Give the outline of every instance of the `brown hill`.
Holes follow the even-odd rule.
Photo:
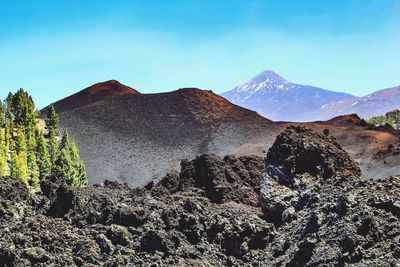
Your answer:
[[[60,112],[69,110],[92,104],[99,101],[117,96],[132,94],[140,94],[139,92],[132,88],[124,85],[119,82],[115,80],[108,80],[110,81],[101,82],[88,87],[81,91],[62,100],[54,104],[59,112]],[[47,107],[43,110],[46,111]]]
[[[299,125],[301,123],[275,123],[262,117],[255,112],[237,106],[210,91],[191,88],[180,89],[172,92],[155,94],[141,94],[134,90],[115,81],[97,84],[55,103],[55,107],[59,112],[63,127],[67,128],[78,144],[82,157],[86,164],[91,183],[102,182],[107,179],[123,181],[132,186],[143,185],[151,179],[159,179],[164,173],[173,169],[179,169],[180,159],[191,159],[202,153],[212,153],[222,156],[229,154],[241,156],[254,154],[264,156],[278,134],[290,124]],[[328,120],[304,124],[310,128],[322,133],[326,128],[360,165],[364,177],[384,177],[390,175],[399,174],[398,165],[400,161],[396,155],[400,143],[398,131],[374,128],[356,115],[347,115]],[[392,147],[389,152],[387,147]]]
[[[236,147],[246,142],[246,136],[251,130],[254,125],[266,126],[273,123],[256,113],[232,104],[225,99],[211,92],[194,88],[181,89],[169,93],[151,94],[141,94],[117,82],[105,82],[90,87],[76,94],[59,101],[54,104],[62,122],[62,126],[68,129],[71,135],[76,141],[80,149],[82,157],[86,164],[91,183],[100,182],[109,179],[124,181],[131,185],[140,185],[146,182],[150,178],[157,178],[174,168],[178,168],[180,160],[184,158],[192,158],[198,154],[208,152],[223,154]]]

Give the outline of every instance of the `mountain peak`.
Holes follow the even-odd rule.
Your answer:
[[[122,84],[119,81],[115,80],[108,80],[108,81],[97,83],[83,90],[85,92],[92,96],[94,95],[111,96],[115,94],[139,94],[139,92],[132,88]]]
[[[275,71],[269,70],[265,70],[260,73],[254,78],[252,79],[260,79],[274,81],[278,83],[287,83],[288,81],[281,76],[274,72]]]
[[[261,90],[264,91],[274,90],[275,91],[281,91],[286,89],[285,86],[291,83],[276,73],[271,70],[265,70],[260,73],[253,78],[242,85],[234,89],[235,92],[244,92],[252,94]]]
[[[269,70],[265,70],[258,74],[247,82],[223,94],[227,99],[234,103],[256,111],[269,119],[283,121],[301,121],[314,120],[320,116],[319,111],[320,108],[332,102],[344,100],[348,98],[355,98],[347,94],[335,92],[312,86],[297,84],[288,81],[273,71]]]
[[[128,95],[139,95],[141,93],[132,88],[123,84],[116,80],[107,80],[109,81],[100,82],[92,85],[66,98],[53,104],[59,113],[65,111],[83,107],[91,104],[97,102],[110,98]],[[46,113],[49,107],[45,107],[41,112]]]

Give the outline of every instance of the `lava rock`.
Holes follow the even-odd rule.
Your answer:
[[[278,170],[287,180],[292,179],[297,175],[308,173],[314,177],[325,179],[331,179],[338,176],[348,178],[352,177],[357,178],[362,174],[358,165],[336,141],[333,137],[318,133],[310,129],[300,126],[289,126],[286,130],[279,135],[267,154],[267,165],[272,166]]]

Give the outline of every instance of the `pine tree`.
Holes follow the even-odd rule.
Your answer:
[[[85,167],[83,162],[80,158],[79,152],[75,142],[71,141],[69,138],[68,132],[65,130],[62,137],[62,140],[59,147],[59,155],[55,163],[55,172],[56,176],[64,178],[67,184],[74,186],[79,186],[87,184],[87,176],[85,171]]]
[[[45,142],[44,134],[40,131],[37,128],[36,132],[37,148],[36,146],[37,163],[39,170],[39,179],[42,180],[49,176],[51,172],[51,168],[52,166],[49,153],[47,149],[46,140]]]
[[[60,121],[57,113],[53,105],[51,105],[47,113],[46,126],[48,130],[49,141],[48,144],[48,150],[53,168],[53,172],[55,171],[55,167],[56,161],[59,156],[59,148],[58,144],[59,132]]]
[[[54,165],[55,169],[54,168],[54,173],[58,178],[62,179],[69,185],[73,185],[75,173],[74,174],[74,170],[72,167],[72,162],[68,148],[63,148],[63,149],[59,151],[59,155]]]
[[[58,140],[58,136],[56,131],[50,131],[49,134],[48,150],[50,158],[51,163],[53,167],[52,169],[54,169],[55,165],[55,163],[59,155]]]
[[[8,146],[11,150],[12,144],[12,139],[14,128],[13,118],[11,106],[12,106],[12,102],[13,96],[10,92],[5,101],[5,137],[7,148]]]
[[[27,152],[27,146],[24,131],[20,128],[17,133],[17,137],[15,143],[15,149],[12,156],[11,161],[10,173],[13,176],[19,177],[24,184],[29,185],[28,166],[28,164],[27,159],[28,161]]]
[[[40,173],[39,167],[37,163],[37,159],[35,153],[35,151],[29,151],[27,155],[27,164],[29,184],[32,188],[36,188],[38,185],[40,181],[39,179]]]
[[[69,146],[69,141],[70,143],[68,131],[66,130],[64,130],[63,134],[59,148],[59,150],[63,150],[62,149]]]
[[[5,104],[2,103],[4,102],[0,102],[0,176],[8,175],[7,174],[8,168],[8,164],[7,160],[8,156],[8,150],[6,140],[5,118],[5,108],[6,108]]]
[[[74,181],[73,185],[78,186],[88,185],[87,175],[85,170],[85,166],[83,161],[81,160],[78,148],[75,142],[74,141],[70,141],[69,145],[71,157],[74,169],[76,170],[76,176],[74,177]]]
[[[379,126],[387,124],[391,125],[392,127],[396,129],[400,129],[400,110],[398,109],[388,112],[384,115],[373,117],[367,120],[369,122],[377,126]]]
[[[58,130],[60,126],[60,120],[58,115],[53,104],[52,104],[49,109],[47,115],[46,126],[48,127],[49,131],[58,131]]]
[[[21,88],[14,94],[10,93],[4,103],[0,103],[0,175],[10,174],[21,179],[23,183],[32,189],[38,186],[40,181],[51,175],[55,175],[64,180],[70,185],[74,186],[87,185],[87,178],[84,164],[80,157],[79,152],[75,142],[71,141],[67,131],[64,132],[60,142],[59,130],[60,124],[59,118],[53,105],[49,109],[46,121],[47,134],[48,140],[46,141],[44,133],[38,129],[39,114],[36,110],[32,97]],[[9,155],[11,155],[10,163],[8,163]]]
[[[28,171],[29,179],[31,186],[35,187],[38,185],[39,181],[39,177],[40,173],[37,161],[36,152],[37,147],[36,134],[36,124],[34,128],[33,125],[28,126],[28,128],[25,128],[25,130],[27,138],[27,153],[28,167]]]
[[[8,149],[6,145],[5,134],[5,130],[4,128],[0,128],[0,176],[4,176],[7,175],[8,171],[8,164],[7,159],[8,157],[7,152],[8,154]]]
[[[3,102],[0,101],[0,127],[4,127],[5,125],[5,104],[4,106]]]

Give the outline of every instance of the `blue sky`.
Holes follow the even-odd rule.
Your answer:
[[[271,69],[293,82],[314,85],[331,90],[348,92],[357,95],[364,95],[378,89],[400,85],[400,1],[336,0],[292,1],[288,0],[264,1],[247,0],[213,1],[110,1],[10,1],[2,0],[0,5],[0,92],[3,99],[8,92],[22,87],[31,93],[40,108],[97,82],[114,79],[133,87],[143,93],[170,91],[184,87],[199,87],[221,93],[249,79],[265,69]]]

